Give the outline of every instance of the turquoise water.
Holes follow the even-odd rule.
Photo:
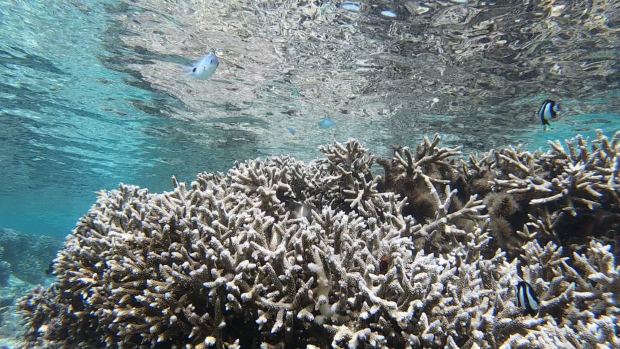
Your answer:
[[[465,153],[521,143],[531,150],[546,146],[547,139],[564,139],[579,134],[591,136],[600,127],[609,135],[620,129],[619,102],[618,23],[611,14],[617,4],[585,17],[572,14],[584,13],[582,8],[565,8],[566,16],[556,16],[558,8],[544,8],[531,12],[519,9],[519,1],[487,5],[482,3],[429,5],[429,11],[412,9],[411,2],[359,2],[360,6],[344,6],[342,2],[318,2],[314,7],[302,2],[180,2],[173,5],[158,1],[114,2],[70,1],[0,1],[0,226],[32,234],[65,236],[96,199],[96,190],[116,188],[121,181],[158,191],[169,189],[172,174],[184,181],[202,171],[225,171],[237,160],[285,154],[308,160],[318,157],[316,146],[357,137],[375,152],[389,156],[393,144],[415,145],[425,136],[441,133],[446,146],[462,145]],[[223,61],[214,76],[208,81],[193,81],[183,77],[179,65],[194,61],[214,48]],[[561,102],[564,112],[544,133],[534,113],[545,97]],[[337,126],[323,130],[317,123],[327,115]],[[574,35],[567,38],[556,33],[572,26]],[[495,18],[511,18],[506,22],[496,21],[493,28],[488,25]]]

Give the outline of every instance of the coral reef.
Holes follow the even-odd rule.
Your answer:
[[[378,159],[355,140],[319,148],[326,158],[306,164],[284,156],[238,163],[226,174],[201,173],[189,186],[173,178],[173,191],[158,194],[122,183],[118,190],[100,192],[96,205],[81,219],[54,261],[55,284],[48,288],[40,287],[19,301],[18,307],[26,320],[25,348],[289,348],[537,348],[552,345],[568,348],[619,347],[618,335],[620,280],[612,249],[617,233],[613,214],[617,214],[619,132],[610,142],[601,132],[591,152],[581,137],[567,143],[568,153],[556,142],[551,152],[532,154],[511,148],[461,160],[459,149],[438,148],[440,137],[428,139],[414,151],[396,147],[392,160]],[[587,213],[613,217],[604,224],[598,221],[587,235],[578,237],[560,220]],[[532,315],[515,305],[515,286],[523,279],[540,297],[540,307]],[[373,164],[384,167],[385,176],[372,175]]]
[[[11,274],[10,268],[11,266],[8,262],[4,261],[0,261],[0,286],[6,286],[7,283]]]
[[[5,286],[6,286],[11,273],[10,269],[11,265],[7,262],[3,260],[3,256],[4,248],[3,246],[0,246],[0,287]]]
[[[34,284],[44,283],[48,276],[46,273],[51,261],[55,258],[56,254],[63,246],[63,239],[42,235],[38,236],[25,234],[19,232],[12,229],[0,228],[0,249],[4,249],[4,253],[0,253],[0,284],[2,284],[3,266],[9,268],[9,273],[18,278],[29,283]]]
[[[483,177],[489,173],[493,174],[492,185],[493,192],[484,197],[489,203],[489,212],[495,220],[496,227],[504,226],[494,236],[499,245],[507,250],[518,251],[515,246],[534,239],[543,244],[550,241],[567,248],[566,255],[570,256],[572,251],[585,251],[592,237],[612,245],[616,256],[620,256],[620,201],[618,197],[620,186],[617,176],[620,169],[620,131],[610,140],[598,129],[598,136],[589,149],[587,142],[580,135],[565,143],[566,149],[559,141],[549,142],[553,150],[544,154],[540,152],[531,153],[512,148],[488,152],[480,162],[473,155],[470,159],[470,164],[464,172],[468,181]]]
[[[32,291],[32,284],[27,283],[17,278],[11,277],[6,284],[0,287],[0,348],[17,348],[17,344],[19,340],[19,336],[23,331],[22,323],[23,319],[16,310],[15,304],[18,299],[24,296]]]

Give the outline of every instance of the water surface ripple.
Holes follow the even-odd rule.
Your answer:
[[[226,171],[233,161],[284,153],[306,160],[315,159],[318,145],[355,136],[377,152],[388,156],[393,144],[415,145],[422,137],[441,132],[446,145],[462,145],[466,152],[522,142],[531,149],[544,145],[547,139],[563,139],[578,133],[590,136],[597,127],[610,133],[620,129],[618,118],[619,93],[620,1],[366,1],[278,1],[260,0],[174,1],[152,0],[112,1],[0,1],[0,165],[3,171],[0,188],[0,225],[36,234],[66,235],[95,199],[95,190],[115,188],[120,181],[141,185],[157,192],[168,188],[171,174],[185,180],[200,171]],[[222,59],[217,73],[206,82],[184,78],[180,66],[188,64],[214,49]],[[543,133],[533,113],[546,97],[561,101],[563,112],[550,131]],[[337,127],[321,129],[317,122],[328,116]]]

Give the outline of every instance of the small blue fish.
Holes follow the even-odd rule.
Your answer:
[[[215,53],[209,53],[209,54],[201,58],[198,62],[194,63],[192,67],[186,66],[181,67],[186,71],[185,77],[189,77],[188,76],[194,79],[205,80],[209,78],[216,70],[219,65],[219,60]]]
[[[319,122],[319,127],[322,129],[328,129],[328,128],[336,126],[329,118],[330,117],[326,117],[320,121]]]
[[[535,292],[532,288],[528,283],[524,281],[520,281],[517,285],[517,306],[523,308],[526,314],[535,315],[538,311],[539,305],[539,301],[537,296]]]
[[[551,126],[548,120],[556,117],[557,115],[556,113],[560,110],[559,105],[557,105],[555,101],[549,100],[545,100],[539,109],[537,114],[543,126],[543,129],[546,129],[546,126]]]
[[[288,130],[292,135],[295,135],[295,129],[293,127],[289,127]]]

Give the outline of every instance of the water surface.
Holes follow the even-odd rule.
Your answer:
[[[132,183],[157,191],[169,189],[172,174],[184,181],[201,171],[226,171],[235,160],[286,154],[306,160],[317,158],[316,146],[353,137],[364,141],[374,152],[389,156],[392,144],[413,145],[437,132],[443,135],[444,146],[462,145],[465,153],[520,143],[532,150],[545,145],[548,139],[565,139],[578,133],[592,136],[597,127],[610,134],[620,129],[618,114],[620,82],[618,1],[605,2],[469,1],[175,1],[0,1],[0,169],[0,226],[35,234],[64,236],[95,201],[96,190],[116,188],[119,182]],[[222,58],[217,73],[207,81],[184,79],[180,65],[187,65],[213,49]],[[564,110],[546,133],[533,114],[545,98],[559,100]],[[336,127],[319,128],[319,121],[328,116]]]

